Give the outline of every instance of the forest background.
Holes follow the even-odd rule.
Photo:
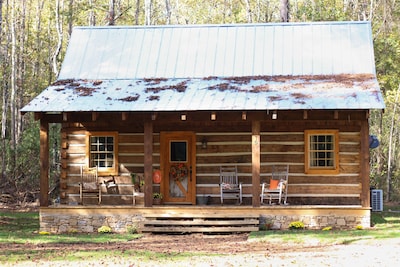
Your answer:
[[[33,119],[33,114],[21,114],[20,109],[49,85],[56,80],[73,27],[79,26],[148,25],[181,24],[265,23],[279,22],[344,21],[371,21],[372,25],[377,77],[385,99],[386,109],[382,111],[372,111],[370,115],[370,133],[377,136],[380,141],[380,147],[371,150],[371,187],[384,189],[385,201],[400,201],[400,151],[399,147],[400,135],[399,111],[400,59],[400,6],[397,0],[209,0],[205,1],[193,0],[0,0],[0,114],[1,118],[0,151],[0,201],[12,201],[20,203],[33,200],[39,189],[39,123]],[[51,164],[50,185],[55,186],[59,177],[60,159],[59,154],[59,124],[50,125],[51,145]]]

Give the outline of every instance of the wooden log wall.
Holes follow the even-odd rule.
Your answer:
[[[348,120],[346,116],[343,120],[261,121],[261,182],[267,182],[271,174],[272,165],[289,164],[289,204],[332,204],[360,204],[361,185],[360,170],[360,125],[359,120]],[[194,122],[180,128],[196,131],[196,168],[197,178],[196,193],[197,197],[209,197],[209,204],[219,203],[219,167],[223,165],[237,165],[240,180],[243,184],[244,196],[244,204],[251,205],[252,190],[251,185],[252,174],[251,161],[251,123],[237,123],[225,122],[216,127],[210,127],[210,122]],[[86,132],[82,125],[75,123],[64,123],[62,130],[62,156],[61,195],[62,203],[74,203],[78,201],[79,195],[79,166],[85,163],[86,148],[85,144]],[[103,199],[105,203],[114,204],[132,203],[132,184],[131,173],[143,173],[144,151],[143,143],[144,137],[140,129],[130,133],[129,129],[118,130],[119,174],[115,177],[119,186],[119,195],[106,195]],[[319,175],[304,174],[304,133],[305,129],[339,129],[339,163],[340,173],[336,175],[329,174]],[[160,145],[159,132],[163,130],[171,130],[155,122],[155,129],[153,137],[153,168],[157,169],[160,165]],[[203,139],[207,140],[207,148],[202,148],[201,144]],[[159,185],[153,185],[153,192],[159,192]],[[108,127],[106,131],[110,131],[112,127]]]
[[[289,184],[288,191],[290,204],[360,204],[361,182],[359,175],[359,152],[360,148],[359,133],[355,132],[340,132],[339,136],[340,154],[340,175],[308,175],[304,173],[304,132],[261,132],[261,182],[269,182],[273,165],[289,165]],[[243,184],[244,197],[251,198],[251,133],[222,133],[198,133],[198,142],[205,136],[208,141],[207,149],[198,148],[197,153],[197,196],[211,196],[214,204],[219,201],[219,165],[237,165],[240,180]],[[245,199],[245,204],[251,204],[251,199]]]

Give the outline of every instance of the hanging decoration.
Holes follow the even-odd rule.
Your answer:
[[[157,169],[153,171],[153,183],[156,184],[160,184],[162,179],[161,172],[161,171]]]
[[[188,175],[188,169],[185,163],[179,163],[177,164],[173,164],[171,165],[169,175],[170,175],[170,179],[172,179],[175,181],[183,181]]]

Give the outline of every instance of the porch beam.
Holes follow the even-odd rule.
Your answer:
[[[253,207],[260,207],[260,121],[252,121],[252,203]]]
[[[49,124],[46,119],[42,118],[40,121],[40,207],[47,207],[48,205],[49,180]]]
[[[360,138],[361,151],[360,149],[361,156],[360,167],[361,184],[362,188],[361,189],[361,203],[362,207],[370,207],[370,167],[369,162],[370,162],[369,139],[369,124],[367,118],[361,121]]]
[[[145,182],[144,191],[144,206],[147,207],[152,207],[153,199],[152,195],[153,195],[152,173],[153,163],[152,157],[153,151],[153,124],[151,120],[144,122],[144,178]]]

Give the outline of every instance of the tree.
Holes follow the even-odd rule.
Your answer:
[[[289,22],[289,0],[281,0],[280,12],[281,22]]]
[[[0,55],[1,141],[0,145],[1,173],[1,186],[7,181],[15,181],[24,186],[38,186],[32,179],[37,179],[38,168],[29,157],[39,146],[34,140],[37,124],[29,114],[21,117],[20,108],[50,84],[57,76],[73,26],[118,25],[203,24],[263,22],[368,20],[372,22],[376,64],[376,69],[378,80],[384,94],[387,107],[384,113],[372,111],[370,116],[371,134],[379,135],[381,146],[371,151],[371,182],[373,186],[385,188],[386,200],[400,200],[400,165],[400,151],[398,147],[400,132],[398,101],[396,96],[400,83],[400,7],[396,1],[389,0],[377,1],[354,0],[350,1],[324,0],[304,0],[300,1],[278,0],[211,0],[207,1],[189,0],[82,0],[78,1],[70,0],[8,0],[7,2],[0,0]],[[58,142],[55,134],[51,142]],[[53,150],[52,154],[56,158],[58,153]]]

